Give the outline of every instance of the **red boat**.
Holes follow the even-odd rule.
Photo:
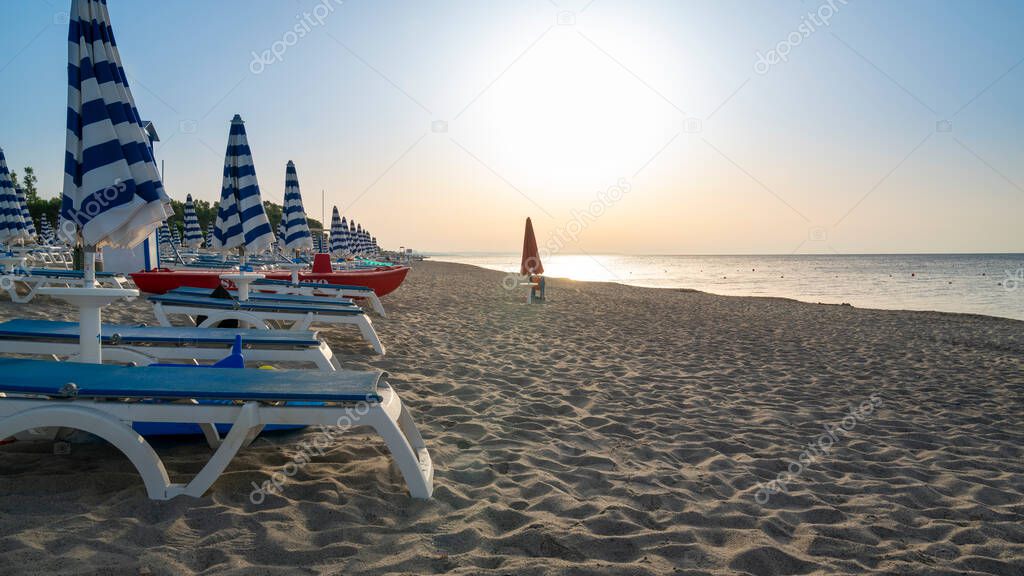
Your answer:
[[[392,292],[402,284],[409,270],[407,266],[390,266],[365,269],[319,271],[300,271],[299,276],[300,281],[366,287],[371,288],[380,298]],[[142,292],[157,294],[162,294],[179,287],[192,287],[213,289],[222,284],[221,275],[230,274],[232,270],[198,269],[175,269],[162,268],[150,271],[142,271],[131,274],[133,281]],[[292,276],[288,270],[281,271],[259,272],[269,279],[289,280]],[[229,282],[223,281],[228,288],[235,287]]]

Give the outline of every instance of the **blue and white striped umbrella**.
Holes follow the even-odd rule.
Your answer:
[[[51,246],[55,244],[53,229],[47,216],[45,214],[41,217],[40,224],[40,237],[43,244],[46,245]]]
[[[5,157],[2,149],[0,149],[0,241],[7,243],[27,238],[26,228],[20,203],[7,166]]]
[[[349,253],[353,255],[358,254],[358,247],[356,233],[356,223],[354,219],[349,221],[348,226],[347,240]]]
[[[171,233],[168,225],[166,221],[163,222],[158,230],[157,236],[160,247],[170,251],[171,237]]]
[[[27,234],[29,239],[35,240],[37,233],[28,205],[27,196],[23,189],[16,186],[16,194],[21,208],[23,221],[25,225]]]
[[[282,217],[285,223],[284,248],[291,250],[309,250],[313,248],[313,244],[302,201],[296,170],[293,161],[288,161],[286,168],[286,176],[283,212]]]
[[[347,251],[347,226],[342,230],[343,222],[341,218],[337,207],[333,206],[330,233],[329,251],[335,257],[343,257]]]
[[[214,231],[214,249],[223,251],[241,247],[250,253],[255,254],[267,249],[275,239],[272,229],[264,209],[243,121],[236,113],[231,123],[224,165],[222,191]]]
[[[204,234],[204,239],[205,247],[210,248],[213,242],[213,233],[211,228],[208,225]]]
[[[176,247],[181,245],[181,240],[178,228],[176,224],[170,228],[170,241],[172,245]]]
[[[317,232],[313,237],[314,250],[318,253],[324,252],[323,234],[321,232]]]
[[[371,245],[373,253],[378,254],[380,253],[380,249],[378,245],[377,240],[375,236],[371,237]]]
[[[189,193],[186,198],[183,215],[185,228],[184,233],[184,242],[186,246],[193,248],[197,248],[201,246],[203,242],[203,237],[192,196]]]
[[[362,255],[365,254],[366,250],[363,231],[361,225],[357,225],[355,236],[356,239],[355,242],[357,248],[357,252]]]
[[[69,27],[68,64],[68,93],[65,172],[61,212],[65,219],[77,225],[86,247],[106,246],[133,247],[149,236],[172,211],[169,198],[164,190],[149,142],[130,90],[112,30],[105,0],[72,0]]]
[[[277,244],[283,244],[285,236],[285,228],[283,214],[282,218],[279,222],[275,233],[276,239]]]

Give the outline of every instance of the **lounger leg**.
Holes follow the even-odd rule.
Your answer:
[[[356,323],[360,330],[365,340],[371,343],[371,344],[377,353],[383,355],[385,354],[385,349],[373,327],[369,318],[365,314],[356,318]]]
[[[240,411],[229,432],[209,461],[187,486],[174,486],[170,497],[182,494],[194,497],[201,497],[226,468],[237,452],[244,446],[251,430],[262,425],[259,422],[259,405],[255,402],[247,402]]]
[[[387,316],[383,306],[379,298],[375,292],[370,295],[366,297],[370,302],[373,309],[383,318],[387,318]]]
[[[411,497],[419,499],[430,499],[433,488],[433,467],[431,459],[423,441],[407,409],[402,404],[398,418],[385,417],[377,421],[373,426],[385,441],[408,486]]]
[[[153,303],[154,314],[159,324],[163,326],[168,327],[172,326],[164,309],[162,303],[158,302]]]
[[[163,463],[146,440],[129,426],[112,416],[101,411],[83,406],[63,405],[47,405],[22,411],[0,420],[0,438],[5,438],[26,430],[45,427],[64,427],[82,430],[103,438],[126,455],[138,471],[144,482],[149,498],[157,500],[166,500],[176,495],[176,490],[179,486],[171,484]]]
[[[332,350],[326,342],[321,341],[318,350],[313,353],[313,358],[316,365],[323,371],[333,371],[340,370],[341,368],[340,364],[334,355]]]

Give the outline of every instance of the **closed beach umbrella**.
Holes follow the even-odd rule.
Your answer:
[[[44,214],[40,221],[40,235],[42,243],[46,245],[53,245],[55,242],[53,229],[48,218]]]
[[[204,234],[205,243],[205,247],[210,248],[213,242],[213,235],[212,230],[208,225]]]
[[[245,252],[256,254],[268,248],[274,240],[274,234],[264,209],[243,121],[236,113],[231,124],[225,159],[221,197],[214,229],[213,248],[220,251],[242,248],[244,257]]]
[[[170,243],[176,247],[181,245],[181,239],[179,234],[177,225],[175,225],[170,228]]]
[[[167,223],[164,221],[158,230],[158,241],[161,248],[165,248],[170,252],[171,233]]]
[[[544,269],[540,259],[539,251],[531,219],[527,218],[526,223],[521,265],[520,275],[527,275],[542,274]]]
[[[336,206],[332,210],[332,218],[330,234],[330,253],[335,257],[343,257],[347,250],[347,226],[343,226],[343,221]]]
[[[359,242],[359,232],[361,228],[353,219],[349,223],[349,231],[348,236],[349,250],[353,255],[357,255],[361,253]]]
[[[0,148],[0,241],[8,244],[27,237],[26,229],[20,203],[7,166],[5,156]]]
[[[150,141],[132,97],[113,33],[105,0],[72,0],[69,21],[67,78],[68,82],[65,169],[61,211],[66,221],[75,224],[84,245],[84,287],[95,290],[95,250],[103,246],[133,248],[147,238],[173,212],[154,160]],[[81,298],[69,291],[68,296],[78,303],[80,312],[80,359],[84,362],[100,363],[100,298]],[[126,296],[139,294],[135,290],[119,292]],[[106,289],[103,296],[113,296],[113,289]]]
[[[276,239],[276,243],[283,244],[285,236],[285,228],[283,214],[282,218],[279,222],[275,233]]]
[[[21,208],[22,218],[25,225],[28,238],[34,240],[37,235],[33,220],[30,213],[27,201],[27,196],[23,189],[16,187],[16,192]]]
[[[352,254],[353,248],[353,241],[349,229],[349,225],[344,215],[341,219],[339,235],[343,253],[343,255],[348,255]]]
[[[150,143],[132,97],[111,26],[105,0],[72,0],[69,25],[68,93],[65,172],[61,211],[64,218],[77,226],[86,249],[86,280],[93,280],[95,248],[105,245],[132,248],[149,236],[172,211],[150,148]]]
[[[286,167],[286,185],[284,197],[283,216],[285,223],[285,248],[291,250],[309,250],[313,248],[313,244],[306,217],[301,197],[297,175],[294,163],[289,161]]]
[[[197,248],[202,245],[203,237],[200,227],[192,196],[188,193],[184,207],[185,241],[185,245],[192,248]]]

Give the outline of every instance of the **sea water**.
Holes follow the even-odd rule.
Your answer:
[[[576,255],[552,255],[544,259],[545,275],[587,281],[605,281],[637,286],[664,288],[689,288],[721,295],[786,297],[803,301],[835,304],[848,303],[856,307],[937,311],[980,314],[1024,320],[1024,254],[816,255],[671,256],[613,255]],[[520,259],[518,254],[435,254],[431,259],[469,264],[507,272],[518,272]]]

